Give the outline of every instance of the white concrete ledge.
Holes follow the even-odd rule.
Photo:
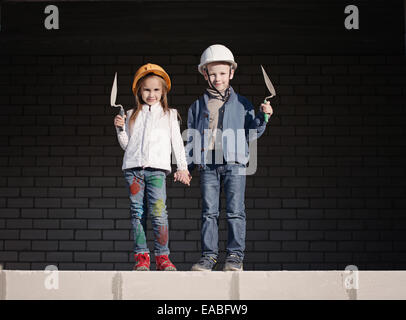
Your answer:
[[[406,299],[406,271],[360,271],[352,273],[345,271],[255,271],[233,272],[167,272],[95,271],[20,271],[2,270],[0,274],[0,300],[40,300],[47,299],[60,300],[84,299],[107,300],[135,299],[146,300],[275,300],[319,299],[338,300],[390,299],[401,300]]]

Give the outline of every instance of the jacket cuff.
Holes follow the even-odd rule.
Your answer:
[[[119,127],[115,127],[117,135],[119,135],[121,133],[125,132],[125,128],[126,129],[124,124],[122,132]]]
[[[259,125],[261,126],[265,125],[270,121],[266,122],[265,119],[265,113],[263,111],[259,111],[257,114],[257,118],[259,119]]]
[[[187,165],[179,165],[181,166],[177,166],[177,169],[178,171],[183,170],[187,170],[188,169]]]

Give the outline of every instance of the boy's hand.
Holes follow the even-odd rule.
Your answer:
[[[124,116],[124,118],[119,115],[117,115],[114,119],[114,124],[116,127],[120,127],[123,128],[125,123],[125,120],[126,116]]]
[[[260,110],[265,113],[269,115],[269,117],[273,114],[273,110],[271,106],[269,101],[265,102],[267,103],[262,103],[260,107]]]
[[[182,183],[186,184],[186,185],[190,186],[190,182],[192,178],[188,170],[178,170],[178,171],[174,173],[174,182],[179,181]]]

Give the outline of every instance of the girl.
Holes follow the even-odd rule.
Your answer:
[[[114,118],[119,143],[125,152],[122,167],[129,191],[131,219],[134,235],[134,254],[135,260],[134,271],[149,270],[150,266],[149,250],[146,243],[146,222],[147,214],[151,219],[154,235],[154,251],[156,262],[156,270],[175,271],[176,269],[169,259],[168,236],[168,223],[166,207],[166,177],[171,171],[171,146],[174,151],[178,170],[175,174],[175,180],[190,185],[190,175],[188,171],[183,142],[180,132],[180,128],[177,120],[178,116],[177,111],[168,107],[167,94],[171,87],[171,81],[164,69],[157,65],[148,63],[138,69],[135,75],[132,87],[136,102],[136,107],[128,112],[124,120],[119,114]]]

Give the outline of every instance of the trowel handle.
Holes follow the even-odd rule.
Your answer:
[[[124,120],[125,113],[124,109],[121,105],[120,108],[119,114]],[[123,131],[123,127],[119,127],[119,130],[122,131]]]
[[[269,115],[266,113],[264,113],[264,118],[266,123],[267,123],[269,119]],[[267,99],[265,99],[263,103],[266,104],[267,103]]]

